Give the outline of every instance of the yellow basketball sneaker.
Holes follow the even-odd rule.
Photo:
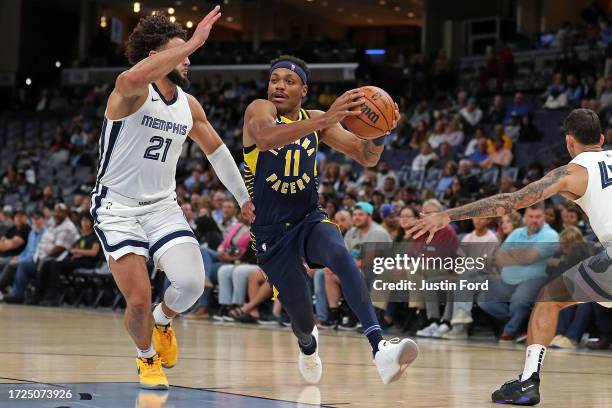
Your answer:
[[[140,387],[144,389],[159,390],[168,390],[169,386],[167,379],[162,369],[162,365],[160,357],[157,354],[151,358],[144,358],[140,357],[136,358],[137,369],[138,371],[140,383]]]
[[[175,333],[170,324],[164,326],[154,325],[153,336],[153,343],[155,350],[160,356],[163,367],[168,369],[173,367],[176,363],[178,356],[178,347]]]

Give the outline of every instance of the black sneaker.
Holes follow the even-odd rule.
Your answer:
[[[221,306],[218,311],[217,314],[213,315],[213,320],[218,321],[232,322],[235,320],[229,314],[230,309],[229,306],[225,305],[221,305]]]
[[[351,331],[356,329],[358,328],[358,324],[357,320],[354,315],[351,314],[351,315],[343,317],[342,322],[338,327],[339,330],[347,331]]]
[[[525,381],[521,381],[520,378],[515,380],[509,381],[502,385],[500,389],[496,390],[492,395],[492,401],[501,404],[528,405],[537,405],[540,401],[540,396],[539,389],[540,379],[538,373],[533,373],[530,378]]]

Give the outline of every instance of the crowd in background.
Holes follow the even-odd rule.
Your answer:
[[[560,55],[560,62],[547,87],[536,93],[488,94],[446,85],[441,61],[438,78],[443,84],[428,98],[410,98],[391,92],[400,106],[401,117],[397,128],[387,138],[386,153],[375,168],[365,169],[325,147],[317,155],[321,205],[342,230],[347,247],[358,263],[363,262],[361,247],[368,242],[412,242],[405,229],[410,220],[425,213],[451,208],[495,193],[516,191],[560,164],[555,161],[543,162],[537,157],[517,157],[517,146],[534,144],[545,140],[545,132],[534,123],[534,115],[586,106],[599,114],[607,147],[612,146],[612,76],[605,77],[603,61],[591,61],[592,71],[566,64]],[[52,114],[56,124],[49,138],[42,137],[32,141],[18,140],[9,154],[4,153],[0,189],[5,204],[0,213],[0,295],[7,303],[58,305],[60,287],[71,283],[69,275],[77,270],[103,267],[105,262],[91,224],[89,194],[94,185],[101,120],[111,85],[99,84],[94,87],[42,91],[33,110],[41,117]],[[456,339],[468,337],[473,327],[488,320],[501,340],[522,340],[534,295],[548,278],[571,265],[586,253],[574,253],[579,243],[596,241],[585,217],[576,205],[556,197],[541,207],[528,208],[524,214],[455,223],[436,235],[434,242],[454,250],[466,243],[488,244],[510,253],[515,243],[530,238],[556,245],[535,255],[531,264],[491,265],[487,272],[499,278],[493,290],[508,298],[506,302],[490,302],[475,293],[472,299],[454,301],[452,293],[435,292],[421,298],[377,304],[382,325],[387,330],[415,331],[419,336]],[[269,302],[273,294],[257,265],[249,241],[249,225],[194,143],[187,142],[177,172],[177,197],[186,218],[200,242],[207,275],[207,289],[186,318],[268,324],[288,324],[279,301]],[[204,107],[210,122],[241,163],[243,111],[252,99],[266,96],[266,74],[256,81],[222,81],[219,76],[192,85],[190,91]],[[554,344],[559,347],[576,347],[585,332],[600,333],[599,341],[588,343],[591,347],[607,348],[612,340],[611,314],[593,303],[564,310]],[[342,300],[342,291],[332,270],[309,270],[319,327],[359,330],[359,325]],[[304,107],[326,110],[347,85],[314,83],[304,101]],[[65,168],[71,176],[85,174],[80,183],[67,186],[44,172]],[[410,157],[401,166],[389,157]],[[599,35],[604,40],[610,29],[602,28]],[[470,278],[476,282],[484,277],[474,273]],[[18,197],[18,202],[8,202],[8,197]],[[164,285],[156,289],[158,298]]]

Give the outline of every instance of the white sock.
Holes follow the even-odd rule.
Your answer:
[[[154,320],[156,325],[164,326],[169,324],[171,322],[172,318],[168,317],[163,311],[161,302],[154,308],[153,313]]]
[[[524,370],[521,376],[521,381],[525,381],[530,378],[533,373],[535,372],[539,373],[540,371],[541,365],[544,359],[546,348],[545,346],[538,344],[533,344],[528,346],[526,350],[526,358],[525,363]]]
[[[152,343],[151,343],[150,347],[146,350],[142,350],[138,348],[137,349],[138,357],[145,358],[153,358],[151,357],[155,356],[156,352]]]

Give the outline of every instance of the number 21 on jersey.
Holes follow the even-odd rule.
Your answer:
[[[157,151],[161,150],[165,143],[165,147],[161,158],[161,162],[165,162],[169,148],[173,140],[169,138],[165,139],[160,136],[154,136],[150,138],[151,145],[146,149],[143,158],[147,159],[159,161],[160,155]]]

